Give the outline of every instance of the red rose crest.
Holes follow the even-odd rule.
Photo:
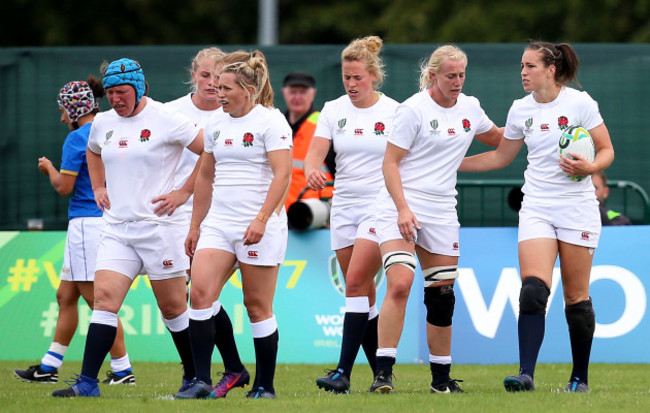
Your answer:
[[[385,130],[385,125],[381,122],[376,122],[374,126],[374,133],[377,135],[383,135]]]
[[[463,119],[462,122],[463,129],[465,132],[469,132],[471,129],[471,124],[469,120],[467,119]]]
[[[252,133],[245,133],[243,139],[243,143],[244,147],[248,147],[253,145],[254,137]]]
[[[143,142],[149,141],[149,139],[151,135],[151,131],[148,129],[143,129],[141,132],[140,137],[140,141]]]
[[[563,130],[567,128],[569,123],[568,118],[565,116],[560,116],[558,119],[558,125],[561,130]]]

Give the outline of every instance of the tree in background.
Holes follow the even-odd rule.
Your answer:
[[[506,0],[332,0],[325,2],[312,2],[300,0],[279,0],[279,42],[283,44],[342,44],[371,33],[380,35],[390,43],[440,43],[525,42],[529,39],[542,39],[550,41],[650,43],[650,0],[550,0],[527,2]],[[81,3],[74,0],[3,0],[0,4],[0,46],[145,45],[200,44],[253,44],[257,42],[258,0],[219,1],[211,0],[195,0],[180,2],[173,0],[114,0],[106,1],[88,0]]]

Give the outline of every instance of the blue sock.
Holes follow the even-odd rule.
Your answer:
[[[51,366],[47,366],[47,365],[41,363],[40,368],[42,371],[46,372],[50,372],[58,369],[56,368]]]

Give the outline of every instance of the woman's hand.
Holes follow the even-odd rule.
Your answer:
[[[179,190],[174,190],[167,194],[156,197],[152,200],[152,204],[159,203],[154,210],[154,213],[158,216],[162,216],[166,214],[170,217],[176,209],[180,206],[186,203],[189,198],[191,194],[181,190],[182,189],[177,189]]]
[[[196,228],[193,229],[191,228],[186,238],[185,243],[185,252],[189,257],[193,257],[195,252],[198,241],[200,234],[200,229]]]
[[[405,209],[398,211],[398,222],[397,222],[400,233],[406,242],[410,243],[414,243],[418,235],[416,231],[420,229],[417,219],[410,209]]]
[[[559,160],[559,165],[562,170],[566,175],[573,176],[583,176],[590,175],[596,171],[594,168],[594,164],[588,160],[577,154],[569,154],[576,160],[573,160],[561,154]]]
[[[100,187],[93,190],[96,203],[100,210],[103,211],[106,209],[110,209],[110,202],[108,196],[106,187]]]
[[[327,181],[327,177],[324,173],[319,170],[313,170],[308,173],[307,177],[307,181],[311,189],[316,191],[324,189],[325,185]]]
[[[255,218],[246,230],[244,234],[244,246],[251,245],[258,243],[262,238],[265,232],[266,227],[266,223],[257,218]]]

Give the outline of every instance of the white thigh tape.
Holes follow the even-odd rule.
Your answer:
[[[446,280],[450,280],[458,278],[458,273],[457,266],[437,266],[425,269],[424,268],[422,272],[424,277],[424,286],[425,288],[436,282]]]

